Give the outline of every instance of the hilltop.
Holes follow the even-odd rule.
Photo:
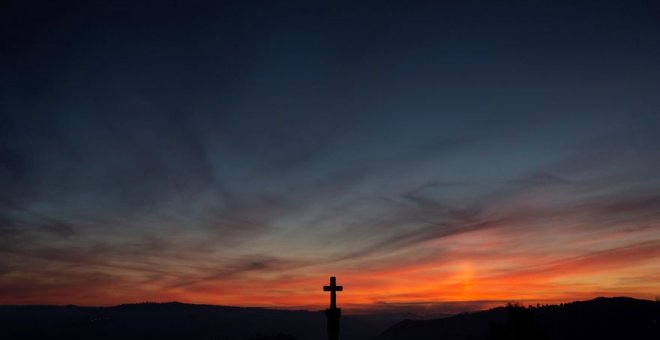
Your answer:
[[[597,298],[592,300],[556,305],[533,307],[526,307],[513,305],[477,312],[462,314],[440,319],[426,320],[405,320],[391,327],[373,340],[424,340],[439,339],[448,340],[481,339],[602,339],[660,339],[660,302],[619,297],[617,298]]]

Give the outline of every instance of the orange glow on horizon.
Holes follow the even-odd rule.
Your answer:
[[[36,276],[19,278],[14,286],[4,283],[2,288],[6,292],[0,300],[0,304],[52,304],[113,305],[125,303],[178,301],[191,303],[315,310],[326,308],[329,296],[321,290],[330,275],[337,276],[339,284],[344,286],[344,291],[338,294],[338,305],[349,313],[408,308],[418,311],[439,306],[468,303],[464,309],[477,309],[501,305],[509,301],[528,303],[553,303],[587,299],[599,296],[628,296],[652,300],[660,291],[660,240],[642,241],[608,249],[594,249],[588,252],[575,253],[568,244],[566,249],[547,254],[533,244],[517,247],[508,247],[510,236],[500,229],[487,229],[454,236],[422,244],[410,254],[420,253],[424,256],[389,265],[379,258],[358,262],[349,260],[328,266],[311,266],[290,269],[265,275],[257,270],[230,277],[180,280],[161,275],[157,279],[131,272],[123,276],[123,281],[113,281],[111,276],[99,276],[93,285],[81,285],[89,279],[85,272],[64,279],[53,272],[50,278]],[[37,294],[21,294],[30,285],[40,284]],[[649,235],[639,234],[642,239]],[[581,247],[586,243],[578,240]]]

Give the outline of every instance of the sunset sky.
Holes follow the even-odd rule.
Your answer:
[[[622,295],[654,300],[660,293],[660,8],[648,1],[518,1],[287,1],[143,2],[4,2],[0,12],[0,304],[56,304],[109,305],[147,301],[316,309],[327,307],[329,295],[321,290],[333,274],[344,287],[337,300],[347,312],[409,310],[418,313],[457,312],[510,302],[564,301]]]

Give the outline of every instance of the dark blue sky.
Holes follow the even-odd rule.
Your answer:
[[[651,1],[393,1],[365,2],[341,1],[133,2],[33,3],[18,1],[1,4],[0,168],[0,303],[62,303],[103,304],[134,301],[180,299],[212,303],[316,307],[316,288],[330,272],[353,279],[355,290],[346,299],[358,307],[377,302],[405,303],[508,299],[506,283],[521,277],[535,289],[509,297],[516,299],[565,299],[599,293],[647,296],[660,289],[660,208],[660,7]],[[528,268],[552,268],[564,263],[554,276],[542,277]],[[381,282],[384,276],[400,276],[404,267],[410,281]],[[216,290],[225,281],[246,289]],[[592,265],[574,267],[574,263],[597,256]],[[287,288],[267,290],[277,281]],[[609,255],[620,260],[604,267]],[[503,290],[485,287],[495,281]]]

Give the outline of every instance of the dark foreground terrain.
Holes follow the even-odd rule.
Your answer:
[[[536,307],[508,306],[479,312],[462,314],[440,319],[420,321],[406,320],[393,326],[375,339],[377,340],[421,340],[442,339],[446,340],[481,339],[545,339],[549,340],[560,339],[573,340],[582,339],[660,339],[660,302],[622,298],[599,298],[592,300],[565,304]]]
[[[324,312],[294,311],[171,303],[145,303],[107,307],[49,306],[0,306],[0,339],[55,339],[84,339],[88,340],[123,339],[152,339],[167,340],[171,339],[274,340],[313,340],[326,338],[326,324]],[[390,326],[403,319],[403,316],[387,315],[378,316],[342,316],[342,339],[351,340],[360,340],[372,338]]]
[[[240,340],[326,340],[324,312],[292,311],[170,303],[146,303],[111,307],[42,306],[0,306],[0,339],[217,339]],[[407,320],[399,322],[404,317],[394,315],[362,316],[342,316],[341,340],[345,340],[492,339],[660,339],[660,302],[622,298],[599,298],[594,300],[557,305],[529,308],[518,306],[510,306],[438,319],[419,321]]]

